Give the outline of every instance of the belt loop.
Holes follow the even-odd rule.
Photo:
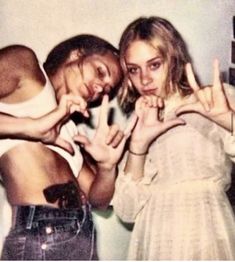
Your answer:
[[[35,208],[37,207],[34,206],[30,206],[29,209],[30,207],[29,212],[29,214],[27,220],[26,229],[31,229],[32,225],[35,212]]]

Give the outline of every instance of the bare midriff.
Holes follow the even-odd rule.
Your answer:
[[[72,181],[77,185],[77,181],[65,159],[57,153],[48,148],[40,142],[23,142],[10,150],[0,158],[0,171],[6,191],[8,200],[11,205],[48,205],[58,207],[57,203],[48,203],[43,193],[43,190],[52,185],[67,183]]]

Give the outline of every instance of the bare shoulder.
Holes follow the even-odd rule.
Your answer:
[[[36,55],[32,49],[28,47],[21,45],[11,45],[0,49],[0,100],[12,95],[16,91],[21,91],[21,89],[27,81],[35,81],[35,83],[42,84],[42,86],[45,82],[45,78],[40,68]]]

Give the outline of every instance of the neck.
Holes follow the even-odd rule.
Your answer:
[[[65,94],[66,94],[66,86],[65,81],[63,75],[58,72],[54,76],[50,77],[49,78],[53,87],[54,88],[57,101],[59,101],[60,100],[62,95]]]

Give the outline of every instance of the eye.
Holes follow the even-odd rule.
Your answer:
[[[128,69],[127,69],[129,74],[130,74],[134,75],[138,73],[138,68],[136,67],[128,67]]]
[[[161,61],[156,61],[150,64],[150,69],[153,70],[157,70],[161,65]]]
[[[100,79],[103,79],[106,75],[106,71],[101,67],[97,67],[97,74]]]

